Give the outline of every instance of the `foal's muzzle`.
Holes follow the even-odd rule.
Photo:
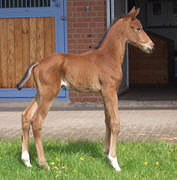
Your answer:
[[[154,46],[155,46],[153,42],[149,43],[149,44],[145,46],[145,49],[146,53],[151,54],[153,52],[154,48]]]
[[[153,48],[147,48],[146,51],[149,55],[150,54],[153,52]]]

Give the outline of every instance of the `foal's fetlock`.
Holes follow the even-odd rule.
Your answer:
[[[39,166],[48,170],[50,170],[50,168],[47,162],[45,161],[43,162],[39,162]]]
[[[103,150],[103,151],[107,156],[109,153],[109,148],[104,147]]]

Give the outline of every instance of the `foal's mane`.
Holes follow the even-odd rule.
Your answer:
[[[122,15],[124,16],[121,16],[117,18],[112,22],[110,26],[104,33],[101,39],[98,43],[94,48],[95,49],[101,48],[100,47],[105,39],[109,31],[116,22],[120,19],[126,16],[127,15]]]

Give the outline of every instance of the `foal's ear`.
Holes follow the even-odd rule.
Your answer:
[[[136,9],[135,17],[139,14],[140,10],[140,8]]]
[[[136,19],[136,17],[139,13],[140,12],[140,8],[136,9],[134,5],[133,7],[128,14],[128,16],[131,16],[133,20],[135,17]]]
[[[128,14],[129,16],[133,14],[134,14],[134,13],[136,10],[134,5],[133,7]]]

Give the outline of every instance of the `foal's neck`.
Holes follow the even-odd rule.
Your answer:
[[[113,25],[113,26],[109,31],[107,35],[100,48],[100,52],[101,50],[105,55],[105,53],[109,55],[110,55],[110,59],[114,60],[122,64],[123,62],[125,50],[126,41],[126,37],[124,37],[123,32],[125,29],[120,26],[120,28],[119,29]]]

